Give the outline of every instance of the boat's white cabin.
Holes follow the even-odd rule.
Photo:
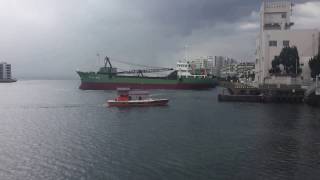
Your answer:
[[[149,92],[145,91],[137,90],[132,90],[129,88],[117,88],[118,93],[119,97],[123,99],[134,100],[141,100],[150,99]]]

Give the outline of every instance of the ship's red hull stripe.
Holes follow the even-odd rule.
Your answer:
[[[118,83],[96,83],[82,82],[79,88],[83,90],[114,90],[118,88],[122,88],[141,89],[206,89],[213,88],[214,86],[214,84],[142,84]]]

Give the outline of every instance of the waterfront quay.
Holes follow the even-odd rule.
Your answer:
[[[276,84],[260,85],[259,87],[255,87],[239,83],[225,82],[221,82],[220,85],[224,88],[221,94],[218,94],[218,100],[221,102],[248,102],[271,103],[303,103],[305,96],[305,90],[301,86],[295,85],[274,85]]]

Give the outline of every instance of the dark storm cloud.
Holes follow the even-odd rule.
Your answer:
[[[258,11],[260,7],[262,0],[160,0],[139,0],[134,2],[130,1],[126,2],[136,7],[152,20],[163,25],[176,27],[179,31],[179,33],[190,33],[193,29],[197,29],[206,26],[211,26],[219,22],[228,22],[232,23],[246,16],[248,16],[254,11]],[[299,3],[308,2],[308,0],[296,0],[295,3]]]
[[[225,55],[239,59],[243,59],[253,55],[255,39],[258,29],[258,12],[261,2],[260,0],[123,0],[39,0],[20,1],[0,0],[0,60],[8,61],[13,64],[14,73],[21,77],[29,76],[46,77],[76,77],[74,72],[76,68],[95,70],[100,62],[94,57],[97,53],[110,56],[114,59],[119,59],[144,64],[164,66],[174,66],[179,59],[183,58],[185,45],[189,46],[190,56]],[[303,0],[295,1],[300,4]]]
[[[243,1],[235,0],[225,0],[221,1],[209,0],[186,0],[182,2],[179,0],[166,0],[162,1],[157,1],[157,3],[152,3],[151,8],[146,8],[149,13],[153,19],[157,20],[165,25],[169,25],[178,26],[182,32],[190,32],[194,29],[200,28],[203,26],[209,26],[213,25],[218,22],[226,22],[224,21],[232,22],[244,16],[248,16],[255,9],[260,5],[256,3],[256,0],[247,0]]]

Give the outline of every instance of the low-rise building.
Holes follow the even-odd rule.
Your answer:
[[[12,79],[11,70],[11,64],[5,63],[7,62],[3,62],[1,63],[0,64],[0,80],[3,80]]]
[[[254,76],[255,63],[251,62],[240,62],[242,63],[238,63],[228,64],[222,67],[220,73],[220,77],[224,78],[231,77],[236,77],[239,79],[244,79],[248,80],[251,79],[250,77]]]
[[[242,62],[238,64],[237,65],[237,73],[239,77],[245,76],[249,76],[250,74],[254,73],[255,65],[255,63],[253,62]]]
[[[213,75],[217,77],[223,77],[221,78],[232,77],[237,77],[243,74],[248,74],[248,71],[252,71],[254,69],[255,65],[254,63],[250,62],[246,62],[238,63],[235,59],[221,56],[215,56],[215,58],[212,57],[214,56],[208,56],[206,57],[202,57],[189,60],[187,63],[190,66],[192,74],[200,74]]]
[[[237,75],[237,64],[228,64],[224,66],[223,66],[220,71],[220,77],[223,78],[233,77],[237,77],[238,73]]]

